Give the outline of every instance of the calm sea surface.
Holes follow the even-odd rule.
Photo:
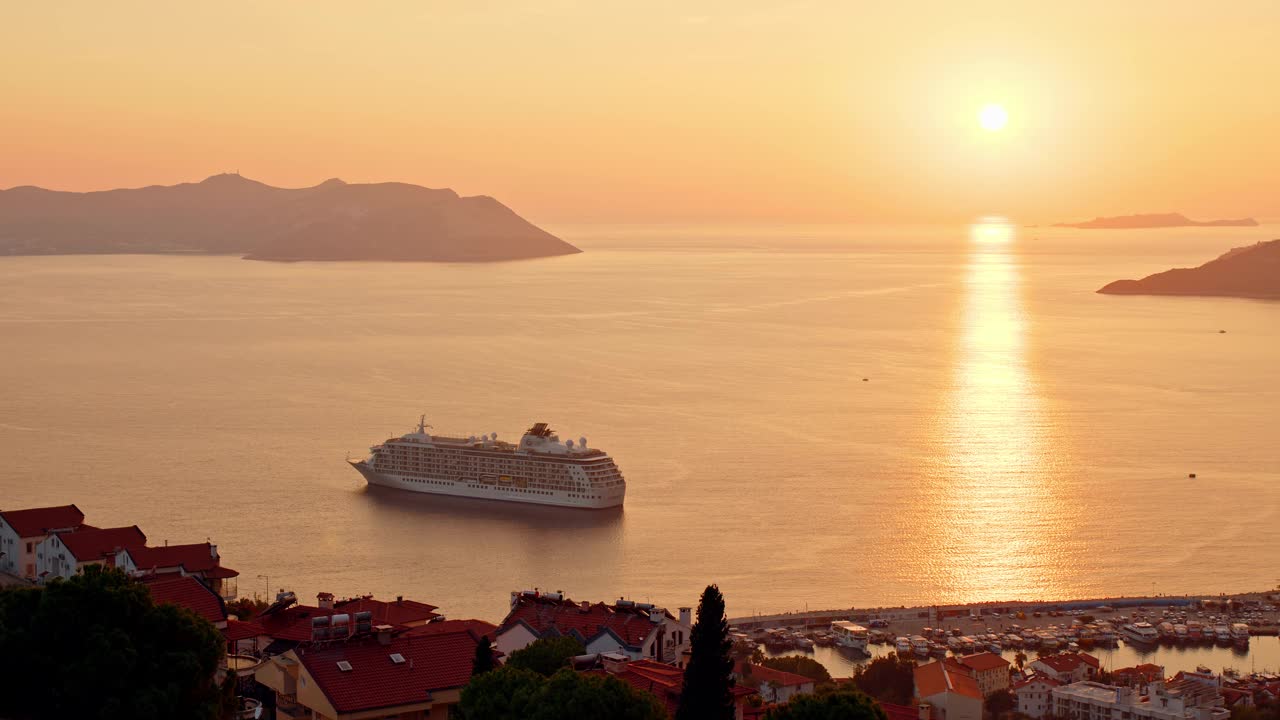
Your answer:
[[[139,524],[153,544],[212,540],[240,575],[241,594],[271,591],[402,594],[437,604],[450,616],[500,619],[512,588],[561,589],[575,599],[637,598],[671,606],[693,603],[704,584],[718,581],[734,614],[886,604],[1254,590],[1276,585],[1280,541],[1280,303],[1230,299],[1102,296],[1093,291],[1108,281],[1202,262],[1232,247],[1279,235],[1275,228],[1094,232],[989,225],[947,230],[902,228],[726,230],[666,228],[552,228],[588,251],[578,256],[493,265],[256,263],[228,257],[88,256],[0,259],[0,450],[0,508],[76,502],[96,526]],[[536,420],[612,452],[629,481],[624,511],[570,511],[370,490],[343,458],[413,426],[422,411],[441,433],[496,433],[511,441]]]

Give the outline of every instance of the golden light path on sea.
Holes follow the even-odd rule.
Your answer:
[[[1001,218],[986,218],[971,227],[950,384],[944,392],[935,419],[935,469],[928,485],[927,510],[937,522],[920,524],[931,559],[924,564],[934,595],[943,601],[962,602],[1019,597],[1053,597],[1067,592],[1074,520],[1078,506],[1056,474],[1066,448],[1061,448],[1035,370],[1015,225]]]

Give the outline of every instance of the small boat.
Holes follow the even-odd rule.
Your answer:
[[[906,637],[897,637],[895,640],[895,650],[901,654],[908,654],[912,652],[912,644],[910,639]]]
[[[1230,632],[1233,642],[1238,645],[1248,645],[1250,638],[1250,627],[1245,623],[1233,623],[1230,628]]]
[[[1150,623],[1144,622],[1136,622],[1122,626],[1121,631],[1127,641],[1137,644],[1149,646],[1155,644],[1159,639],[1159,633]]]
[[[929,642],[925,637],[918,635],[911,637],[910,642],[911,648],[914,653],[921,656],[926,656],[930,653]]]
[[[833,621],[830,627],[830,633],[834,639],[837,646],[843,648],[857,651],[863,653],[867,652],[869,637],[867,628],[849,621]]]

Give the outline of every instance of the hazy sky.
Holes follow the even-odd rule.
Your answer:
[[[399,180],[497,197],[534,222],[735,220],[836,221],[953,220],[1000,212],[1030,223],[1127,212],[1179,210],[1198,216],[1280,215],[1280,1],[1039,2],[612,2],[607,0],[258,2],[5,2],[0,5],[0,187],[28,184],[78,190],[190,181],[227,169],[276,185],[303,186],[336,176],[352,181]],[[988,102],[1005,106],[1010,122],[1002,132],[982,131],[976,113]]]

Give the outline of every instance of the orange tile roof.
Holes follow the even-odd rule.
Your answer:
[[[484,620],[472,619],[459,619],[455,620],[438,620],[422,625],[411,627],[404,634],[422,635],[469,630],[473,632],[478,636],[488,636],[492,641],[497,626]]]
[[[963,665],[976,671],[985,671],[1001,669],[1006,669],[1011,666],[1009,662],[999,655],[989,652],[982,652],[961,657],[957,660]]]
[[[222,630],[222,632],[227,641],[231,642],[268,635],[266,631],[259,623],[252,621],[228,620],[227,627]]]
[[[1090,665],[1096,669],[1100,667],[1098,659],[1085,653],[1064,652],[1040,657],[1034,662],[1041,662],[1057,672],[1072,672],[1082,664]]]
[[[973,678],[946,663],[935,661],[916,667],[913,672],[918,696],[922,699],[942,693],[953,693],[979,699],[983,697],[981,692]]]

